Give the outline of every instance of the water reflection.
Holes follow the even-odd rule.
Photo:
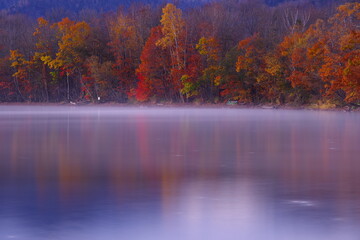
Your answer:
[[[360,233],[357,227],[360,222],[360,176],[359,147],[360,134],[359,114],[349,113],[223,109],[172,109],[98,107],[56,107],[51,109],[44,107],[1,107],[0,113],[0,239],[118,239],[121,235],[126,239],[345,239],[357,239]]]

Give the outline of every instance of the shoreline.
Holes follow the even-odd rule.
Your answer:
[[[94,106],[101,107],[131,107],[168,108],[219,108],[242,109],[252,109],[285,110],[297,110],[320,111],[349,112],[360,112],[360,108],[353,108],[348,106],[342,107],[330,107],[328,108],[320,106],[314,105],[296,105],[286,104],[282,105],[260,104],[235,104],[219,103],[215,104],[207,103],[146,103],[118,103],[114,102],[96,103],[86,103],[82,102],[76,103],[71,102],[71,103],[64,102],[54,103],[51,102],[47,103],[25,102],[24,103],[18,102],[0,102],[0,106],[61,106],[95,107]]]

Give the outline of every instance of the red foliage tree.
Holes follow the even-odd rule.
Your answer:
[[[171,100],[172,96],[175,94],[176,90],[170,79],[170,74],[171,64],[169,52],[164,49],[160,47],[155,44],[163,37],[160,25],[151,29],[150,35],[143,49],[141,56],[141,63],[136,71],[139,80],[138,85],[135,91],[135,96],[138,101],[147,101],[153,98],[156,100],[164,99]]]

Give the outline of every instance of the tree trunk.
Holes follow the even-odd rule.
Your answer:
[[[66,73],[67,81],[67,100],[70,101],[70,93],[69,78],[69,73]]]
[[[43,64],[42,69],[42,75],[44,87],[46,102],[50,101],[49,100],[49,96],[48,89],[47,79],[46,74],[47,76],[46,66],[47,65]]]

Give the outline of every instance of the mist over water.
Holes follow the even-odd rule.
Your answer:
[[[92,240],[115,239],[176,239],[256,239],[295,239],[358,240],[360,235],[360,173],[360,113],[275,110],[197,108],[115,107],[110,106],[92,107],[64,106],[0,106],[0,239],[88,239]]]

